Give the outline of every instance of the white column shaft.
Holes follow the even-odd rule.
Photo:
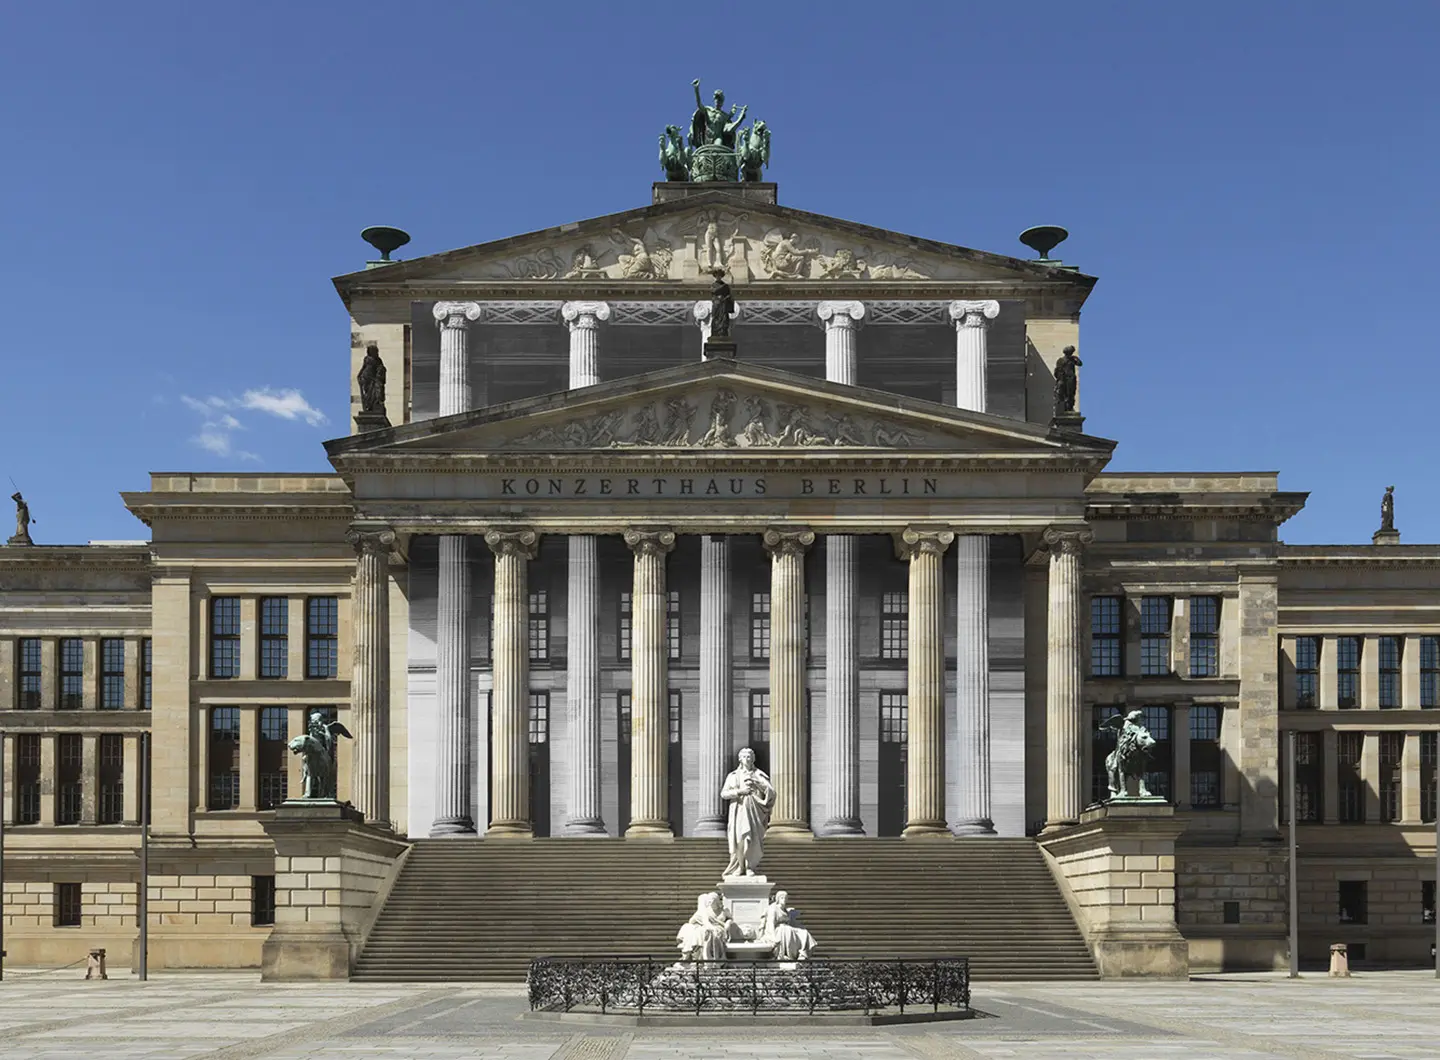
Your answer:
[[[372,532],[351,531],[349,538],[358,555],[352,597],[353,652],[351,683],[351,705],[355,734],[351,796],[354,804],[369,822],[389,826],[388,727],[389,668],[388,603],[388,552],[395,539],[392,530]]]
[[[825,539],[826,571],[826,685],[827,753],[829,765],[827,818],[821,829],[823,835],[863,835],[859,793],[859,705],[856,636],[857,568],[858,537],[847,535],[828,535]]]
[[[771,776],[777,794],[768,833],[777,837],[813,835],[809,824],[808,781],[809,752],[806,736],[805,713],[805,604],[804,555],[814,540],[813,531],[765,531],[764,544],[772,556],[770,668],[771,702]]]
[[[634,552],[634,576],[632,594],[632,645],[631,819],[626,838],[664,838],[673,834],[668,815],[668,731],[666,554],[674,548],[675,536],[671,531],[631,531],[625,533],[625,540]]]
[[[1082,714],[1081,550],[1091,536],[1088,531],[1071,532],[1047,531],[1044,538],[1051,549],[1049,575],[1047,637],[1047,756],[1049,772],[1047,787],[1047,828],[1077,823],[1082,805],[1081,743],[1085,736]]]
[[[950,834],[945,823],[944,742],[944,712],[945,684],[943,553],[955,536],[950,531],[920,531],[908,528],[900,537],[901,554],[909,559],[907,737],[907,822],[903,834],[908,838]]]
[[[949,312],[956,328],[956,407],[981,412],[987,411],[987,336],[990,322],[999,315],[999,303],[992,300],[959,300],[951,303]]]
[[[597,642],[600,619],[597,550],[597,538],[592,535],[576,535],[568,538],[567,641],[567,697],[569,718],[571,779],[570,783],[571,803],[566,832],[573,835],[605,835],[601,805],[600,678]]]
[[[485,540],[495,555],[493,651],[493,688],[491,718],[491,819],[487,835],[501,837],[527,837],[534,834],[530,816],[528,725],[529,698],[528,603],[528,561],[533,557],[538,536],[532,531],[488,532]]]
[[[439,415],[444,416],[466,411],[472,407],[472,398],[468,369],[468,325],[481,317],[481,306],[474,302],[439,302],[433,308],[433,314],[440,332],[440,362]]]
[[[848,301],[820,302],[817,308],[817,315],[823,321],[826,333],[826,379],[831,381],[854,386],[857,382],[856,332],[865,315],[864,303]]]
[[[990,540],[984,535],[962,535],[957,540],[957,652],[956,687],[958,812],[954,830],[957,835],[994,835],[991,801],[991,784],[988,619]]]
[[[727,813],[720,792],[726,772],[726,765],[733,752],[730,721],[732,692],[732,635],[730,625],[730,546],[728,536],[707,534],[701,541],[701,616],[699,734],[699,758],[697,776],[698,815],[696,835],[720,836],[726,833]]]
[[[562,316],[570,331],[570,378],[569,385],[571,389],[592,386],[599,383],[598,356],[599,349],[598,334],[599,323],[610,319],[611,313],[609,305],[603,302],[567,302],[562,307]]]
[[[473,834],[476,830],[471,813],[471,775],[470,762],[471,736],[469,691],[469,622],[470,574],[466,556],[467,538],[460,535],[441,535],[438,540],[439,551],[437,605],[437,684],[438,756],[434,779],[436,795],[431,835]]]

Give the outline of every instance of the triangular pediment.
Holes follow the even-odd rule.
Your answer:
[[[496,282],[567,281],[586,283],[710,283],[709,268],[723,264],[735,284],[815,283],[868,283],[942,281],[965,283],[1055,281],[1089,290],[1094,278],[1030,261],[937,242],[764,202],[747,202],[733,195],[715,192],[596,218],[337,277],[335,282],[342,295],[369,286],[415,286]]]
[[[751,458],[766,454],[793,459],[862,453],[973,457],[1000,456],[1102,463],[1108,459],[1114,443],[1082,435],[1059,435],[1033,424],[873,390],[817,380],[785,371],[727,359],[684,365],[585,388],[523,400],[329,442],[326,446],[338,468],[355,458],[533,454],[586,454],[714,457],[729,454]]]

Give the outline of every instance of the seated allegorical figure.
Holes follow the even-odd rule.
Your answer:
[[[683,960],[725,960],[727,955],[727,942],[743,938],[743,933],[739,927],[725,912],[723,901],[717,892],[708,892],[697,897],[697,910],[680,929],[675,938]]]
[[[807,961],[817,944],[812,934],[801,925],[798,911],[788,905],[788,892],[778,891],[774,899],[767,908],[764,915],[761,939],[774,945],[774,959],[785,961]]]

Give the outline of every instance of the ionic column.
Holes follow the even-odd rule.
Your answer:
[[[944,746],[944,704],[945,682],[943,553],[955,537],[949,530],[927,531],[908,527],[895,539],[898,557],[909,562],[908,628],[907,822],[903,834],[906,838],[950,835],[945,822]]]
[[[471,812],[472,794],[470,691],[470,639],[469,632],[470,572],[467,560],[467,538],[462,535],[443,535],[438,538],[437,626],[436,633],[438,750],[434,776],[435,806],[431,836],[472,835],[477,831]]]
[[[983,412],[987,410],[987,336],[989,323],[999,315],[999,303],[992,300],[957,300],[950,303],[949,314],[956,327],[956,407]]]
[[[1083,802],[1080,766],[1084,727],[1082,713],[1081,559],[1083,547],[1094,538],[1089,530],[1050,530],[1045,531],[1044,540],[1050,549],[1047,631],[1047,757],[1049,772],[1047,783],[1047,830],[1077,823]]]
[[[809,529],[789,530],[767,529],[762,542],[772,558],[770,669],[771,701],[771,777],[777,795],[767,835],[777,837],[810,837],[808,790],[809,749],[806,738],[805,713],[805,599],[804,556],[816,537]]]
[[[709,341],[711,333],[711,316],[712,306],[709,299],[695,302],[692,311],[692,316],[700,330],[702,338],[701,349],[701,359],[706,360],[704,350],[705,344]],[[737,302],[734,311],[731,315],[731,322],[738,320],[742,314],[742,305]]]
[[[854,386],[857,382],[856,331],[865,315],[864,303],[856,301],[823,301],[817,307],[817,315],[824,324],[826,337],[826,380]]]
[[[533,835],[529,802],[529,753],[527,733],[529,699],[527,563],[535,557],[539,534],[531,530],[502,531],[488,531],[484,539],[495,556],[493,650],[493,688],[491,718],[491,820],[486,836],[527,838]]]
[[[667,605],[665,557],[675,547],[675,533],[664,529],[625,531],[624,540],[634,553],[634,576],[632,594],[632,646],[631,822],[626,832],[626,838],[665,838],[673,835],[668,812],[668,780]]]
[[[732,745],[730,720],[732,691],[732,652],[729,538],[723,535],[704,535],[701,540],[701,632],[699,691],[699,761],[697,774],[698,816],[695,834],[702,836],[722,836],[726,834],[727,814],[720,792],[727,769],[727,761],[736,749]]]
[[[600,322],[609,321],[611,314],[610,306],[604,302],[583,302],[574,301],[564,303],[561,312],[570,334],[570,389],[599,384],[598,361],[598,327]]]
[[[346,536],[357,555],[351,605],[351,626],[353,633],[353,652],[350,688],[352,722],[355,726],[351,793],[352,801],[368,822],[390,826],[388,761],[389,641],[388,617],[389,557],[396,536],[390,529],[370,530],[350,530]]]
[[[432,312],[440,332],[441,353],[440,358],[439,415],[444,416],[469,410],[472,406],[470,385],[468,375],[468,325],[480,319],[482,311],[479,302],[440,301],[434,305]]]

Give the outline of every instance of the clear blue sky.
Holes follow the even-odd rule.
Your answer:
[[[146,536],[116,493],[146,487],[150,469],[327,470],[320,442],[347,430],[348,325],[328,278],[363,265],[362,225],[399,224],[415,237],[403,257],[436,252],[648,203],[658,130],[687,116],[696,75],[770,123],[781,203],[989,251],[1029,255],[1014,236],[1031,223],[1062,223],[1073,233],[1059,255],[1100,278],[1082,323],[1086,428],[1119,441],[1115,470],[1280,470],[1282,488],[1313,491],[1308,510],[1281,531],[1290,542],[1369,541],[1384,485],[1397,485],[1397,523],[1407,542],[1440,541],[1434,434],[1437,404],[1437,47],[1440,5],[1430,3],[991,3],[397,4],[392,2],[72,3],[50,0],[0,10],[2,365],[0,377],[0,476],[14,476],[32,503],[40,543]]]

